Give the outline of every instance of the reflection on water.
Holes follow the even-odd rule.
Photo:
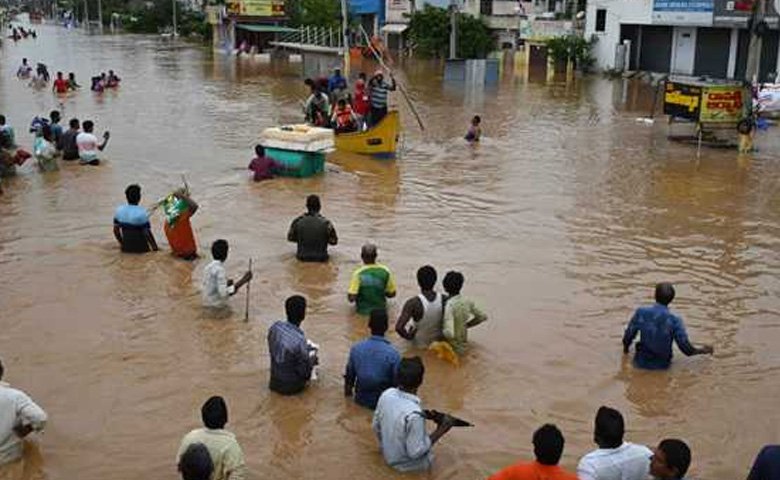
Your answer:
[[[774,130],[756,139],[760,152],[750,160],[728,151],[706,151],[698,162],[692,148],[665,141],[666,125],[636,122],[650,110],[651,89],[637,83],[589,78],[570,84],[525,83],[509,77],[486,91],[442,85],[439,65],[417,61],[398,71],[426,124],[422,133],[404,104],[400,104],[405,129],[397,161],[378,161],[341,153],[330,154],[325,176],[250,183],[245,169],[262,128],[298,120],[305,89],[295,65],[226,58],[183,43],[136,36],[93,37],[44,26],[37,41],[4,46],[0,53],[0,106],[28,147],[27,121],[56,108],[113,132],[105,165],[95,169],[69,165],[46,176],[25,165],[0,198],[0,349],[9,381],[30,393],[50,413],[51,424],[40,442],[45,473],[50,479],[160,478],[174,475],[172,457],[182,434],[199,425],[199,406],[211,394],[225,395],[230,407],[230,425],[242,443],[253,478],[396,477],[379,459],[368,412],[342,398],[341,377],[350,344],[367,334],[365,320],[352,314],[344,295],[363,242],[377,242],[381,260],[396,273],[400,296],[389,305],[393,320],[405,299],[417,293],[414,271],[425,263],[466,273],[466,293],[482,301],[491,320],[470,334],[474,346],[457,370],[423,352],[427,369],[421,395],[426,405],[468,418],[477,428],[452,431],[436,448],[437,465],[428,478],[479,479],[501,466],[532,455],[530,436],[539,423],[558,422],[568,439],[563,464],[571,469],[592,446],[592,418],[599,405],[610,404],[625,412],[631,440],[652,445],[668,435],[684,437],[694,449],[694,477],[742,478],[760,445],[777,441],[778,306],[780,171],[773,161],[780,143]],[[183,174],[202,208],[192,220],[202,257],[192,264],[176,260],[165,251],[140,257],[118,255],[109,222],[127,183],[139,182],[147,205],[179,186]],[[673,308],[684,317],[693,341],[715,344],[715,357],[677,358],[670,372],[635,372],[621,355],[621,332],[636,305],[650,301],[654,283],[673,280],[679,293]],[[309,297],[309,311],[303,329],[323,347],[321,381],[300,398],[288,399],[268,393],[267,327],[283,316],[283,299],[295,292]],[[236,296],[227,319],[213,319],[200,310],[197,289],[211,242],[222,237],[231,242],[228,272],[238,277],[252,257],[255,268],[249,322],[243,323],[244,292]],[[329,264],[298,264],[285,232],[312,192],[322,196],[324,214],[335,223],[340,239]],[[60,100],[47,91],[31,91],[12,76],[23,56],[75,74],[83,84],[95,73],[113,68],[124,79],[121,89],[98,96],[84,90]],[[475,113],[483,117],[484,142],[469,148],[461,139]],[[419,354],[392,334],[391,340],[407,354]],[[163,243],[160,217],[152,220]]]

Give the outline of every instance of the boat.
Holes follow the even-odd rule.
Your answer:
[[[392,110],[375,126],[365,131],[349,133],[340,133],[335,136],[335,148],[339,150],[368,155],[385,156],[394,156],[395,154],[400,132],[400,118],[398,110]]]

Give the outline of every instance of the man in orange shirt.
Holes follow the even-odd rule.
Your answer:
[[[198,209],[198,204],[190,198],[185,189],[181,189],[173,193],[174,201],[179,201],[184,203],[184,207],[172,223],[166,215],[164,226],[164,231],[174,255],[185,260],[193,260],[197,258],[197,247],[190,222],[190,218],[195,214]]]
[[[536,458],[535,462],[520,463],[507,467],[493,475],[487,480],[578,480],[575,475],[559,467],[558,463],[563,452],[564,444],[564,438],[561,432],[555,425],[545,424],[536,431],[533,436],[534,451]]]

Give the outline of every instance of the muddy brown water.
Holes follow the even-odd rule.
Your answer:
[[[491,320],[471,333],[472,347],[459,370],[426,356],[427,374],[421,394],[426,406],[452,412],[475,423],[475,429],[452,431],[436,448],[436,466],[426,479],[477,479],[532,453],[531,434],[542,423],[555,422],[567,436],[563,465],[573,470],[580,456],[592,449],[592,416],[602,403],[619,408],[626,416],[629,440],[651,445],[670,435],[688,440],[694,452],[693,477],[709,479],[743,479],[756,452],[765,443],[780,441],[780,369],[778,293],[780,214],[777,129],[758,137],[759,154],[741,160],[734,152],[705,150],[698,161],[691,147],[668,143],[663,121],[650,126],[635,121],[649,109],[648,89],[593,77],[569,86],[533,84],[507,78],[496,88],[478,91],[442,87],[440,73],[428,63],[408,64],[404,75],[428,128],[422,134],[403,105],[404,142],[397,162],[377,161],[353,155],[331,155],[325,176],[303,180],[283,179],[253,185],[244,170],[261,129],[297,119],[304,89],[294,68],[227,59],[187,44],[140,36],[90,36],[43,25],[38,39],[5,45],[0,51],[0,111],[8,116],[22,145],[32,141],[25,128],[32,116],[58,107],[50,91],[33,92],[13,76],[22,56],[49,64],[52,70],[75,71],[85,89],[63,101],[64,118],[92,119],[113,133],[103,167],[68,166],[44,177],[27,164],[0,199],[0,348],[8,381],[30,393],[50,414],[50,423],[29,458],[41,477],[64,480],[176,478],[174,457],[181,435],[199,425],[199,405],[213,393],[227,397],[231,428],[240,439],[253,478],[396,478],[378,455],[368,413],[342,397],[341,376],[350,344],[367,334],[364,322],[352,314],[344,295],[362,243],[374,240],[398,279],[399,297],[390,304],[395,319],[404,299],[416,294],[415,269],[424,264],[466,273],[466,293],[480,300]],[[175,260],[165,251],[144,256],[120,255],[111,234],[111,216],[129,182],[141,183],[146,205],[180,185],[183,173],[202,209],[192,220],[202,254],[217,237],[231,241],[230,272],[236,276],[252,256],[255,266],[250,323],[242,323],[244,294],[233,299],[234,316],[220,321],[202,317],[197,289],[205,258],[193,264]],[[673,306],[685,319],[693,341],[715,344],[715,358],[677,356],[670,372],[635,372],[621,356],[621,332],[636,305],[650,301],[655,281],[675,281],[679,297]],[[282,314],[284,298],[293,293],[302,293],[311,301],[305,331],[323,347],[321,380],[299,398],[283,398],[269,394],[266,330]],[[327,265],[299,264],[284,234],[309,193],[318,193],[342,240]],[[88,91],[89,76],[111,68],[124,78],[120,90],[97,96]],[[466,148],[461,138],[473,113],[483,114],[485,138],[478,148]],[[392,333],[391,340],[405,353],[415,353]],[[154,231],[165,245],[158,216]]]

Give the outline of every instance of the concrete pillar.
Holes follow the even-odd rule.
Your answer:
[[[727,73],[727,78],[733,79],[735,77],[737,60],[738,51],[738,47],[739,29],[734,28],[731,31],[728,62]]]

